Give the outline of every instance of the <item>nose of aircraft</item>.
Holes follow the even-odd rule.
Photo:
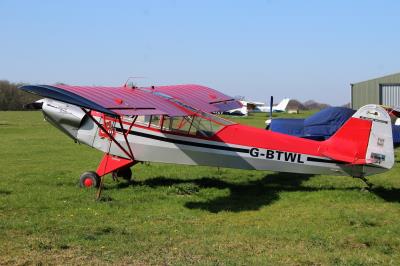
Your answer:
[[[46,98],[42,102],[42,110],[46,120],[47,121],[70,137],[76,140],[77,136],[77,132],[85,115],[84,111],[80,108],[74,105]]]

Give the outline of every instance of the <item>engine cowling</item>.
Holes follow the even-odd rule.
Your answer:
[[[42,111],[46,120],[47,121],[70,137],[75,140],[77,139],[77,133],[86,114],[82,109],[77,106],[63,102],[57,101],[52,99],[44,98],[42,106]]]

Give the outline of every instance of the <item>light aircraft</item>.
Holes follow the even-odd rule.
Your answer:
[[[247,116],[249,112],[264,112],[268,113],[273,112],[285,112],[288,104],[290,100],[289,98],[285,98],[278,104],[274,106],[268,106],[264,103],[262,102],[248,101],[241,100],[242,107],[224,112],[225,114],[234,115]]]
[[[368,184],[365,176],[380,173],[391,169],[394,163],[392,133],[389,115],[384,109],[376,105],[368,105],[361,108],[331,137],[325,141],[317,141],[295,137],[235,123],[211,114],[241,107],[240,103],[232,98],[213,89],[197,85],[155,86],[149,87],[90,87],[62,85],[25,85],[19,89],[44,97],[41,108],[47,121],[77,142],[100,150],[104,155],[96,171],[84,172],[80,178],[80,184],[84,187],[99,187],[97,197],[99,199],[105,175],[111,173],[114,177],[131,178],[131,167],[139,162],[157,162],[190,165],[201,165],[242,169],[269,170],[281,172],[340,175],[347,175],[360,178]]]

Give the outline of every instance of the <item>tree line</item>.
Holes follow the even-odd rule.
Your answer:
[[[0,80],[0,110],[23,110],[24,105],[35,101],[41,98],[40,97],[17,89],[20,86],[25,85],[21,83],[12,83],[8,81],[4,80]]]

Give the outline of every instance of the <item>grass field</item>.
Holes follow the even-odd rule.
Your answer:
[[[400,265],[400,169],[398,163],[391,171],[369,178],[374,185],[372,192],[362,191],[363,183],[350,177],[318,176],[157,164],[140,164],[133,167],[135,181],[130,185],[112,182],[111,177],[107,179],[102,201],[96,203],[94,191],[78,188],[78,176],[86,170],[95,170],[103,154],[86,146],[76,144],[43,120],[39,112],[0,112],[0,264],[127,264],[142,265],[155,264],[178,265],[195,264],[260,265]],[[265,116],[253,116],[237,119],[244,123],[263,127]]]

